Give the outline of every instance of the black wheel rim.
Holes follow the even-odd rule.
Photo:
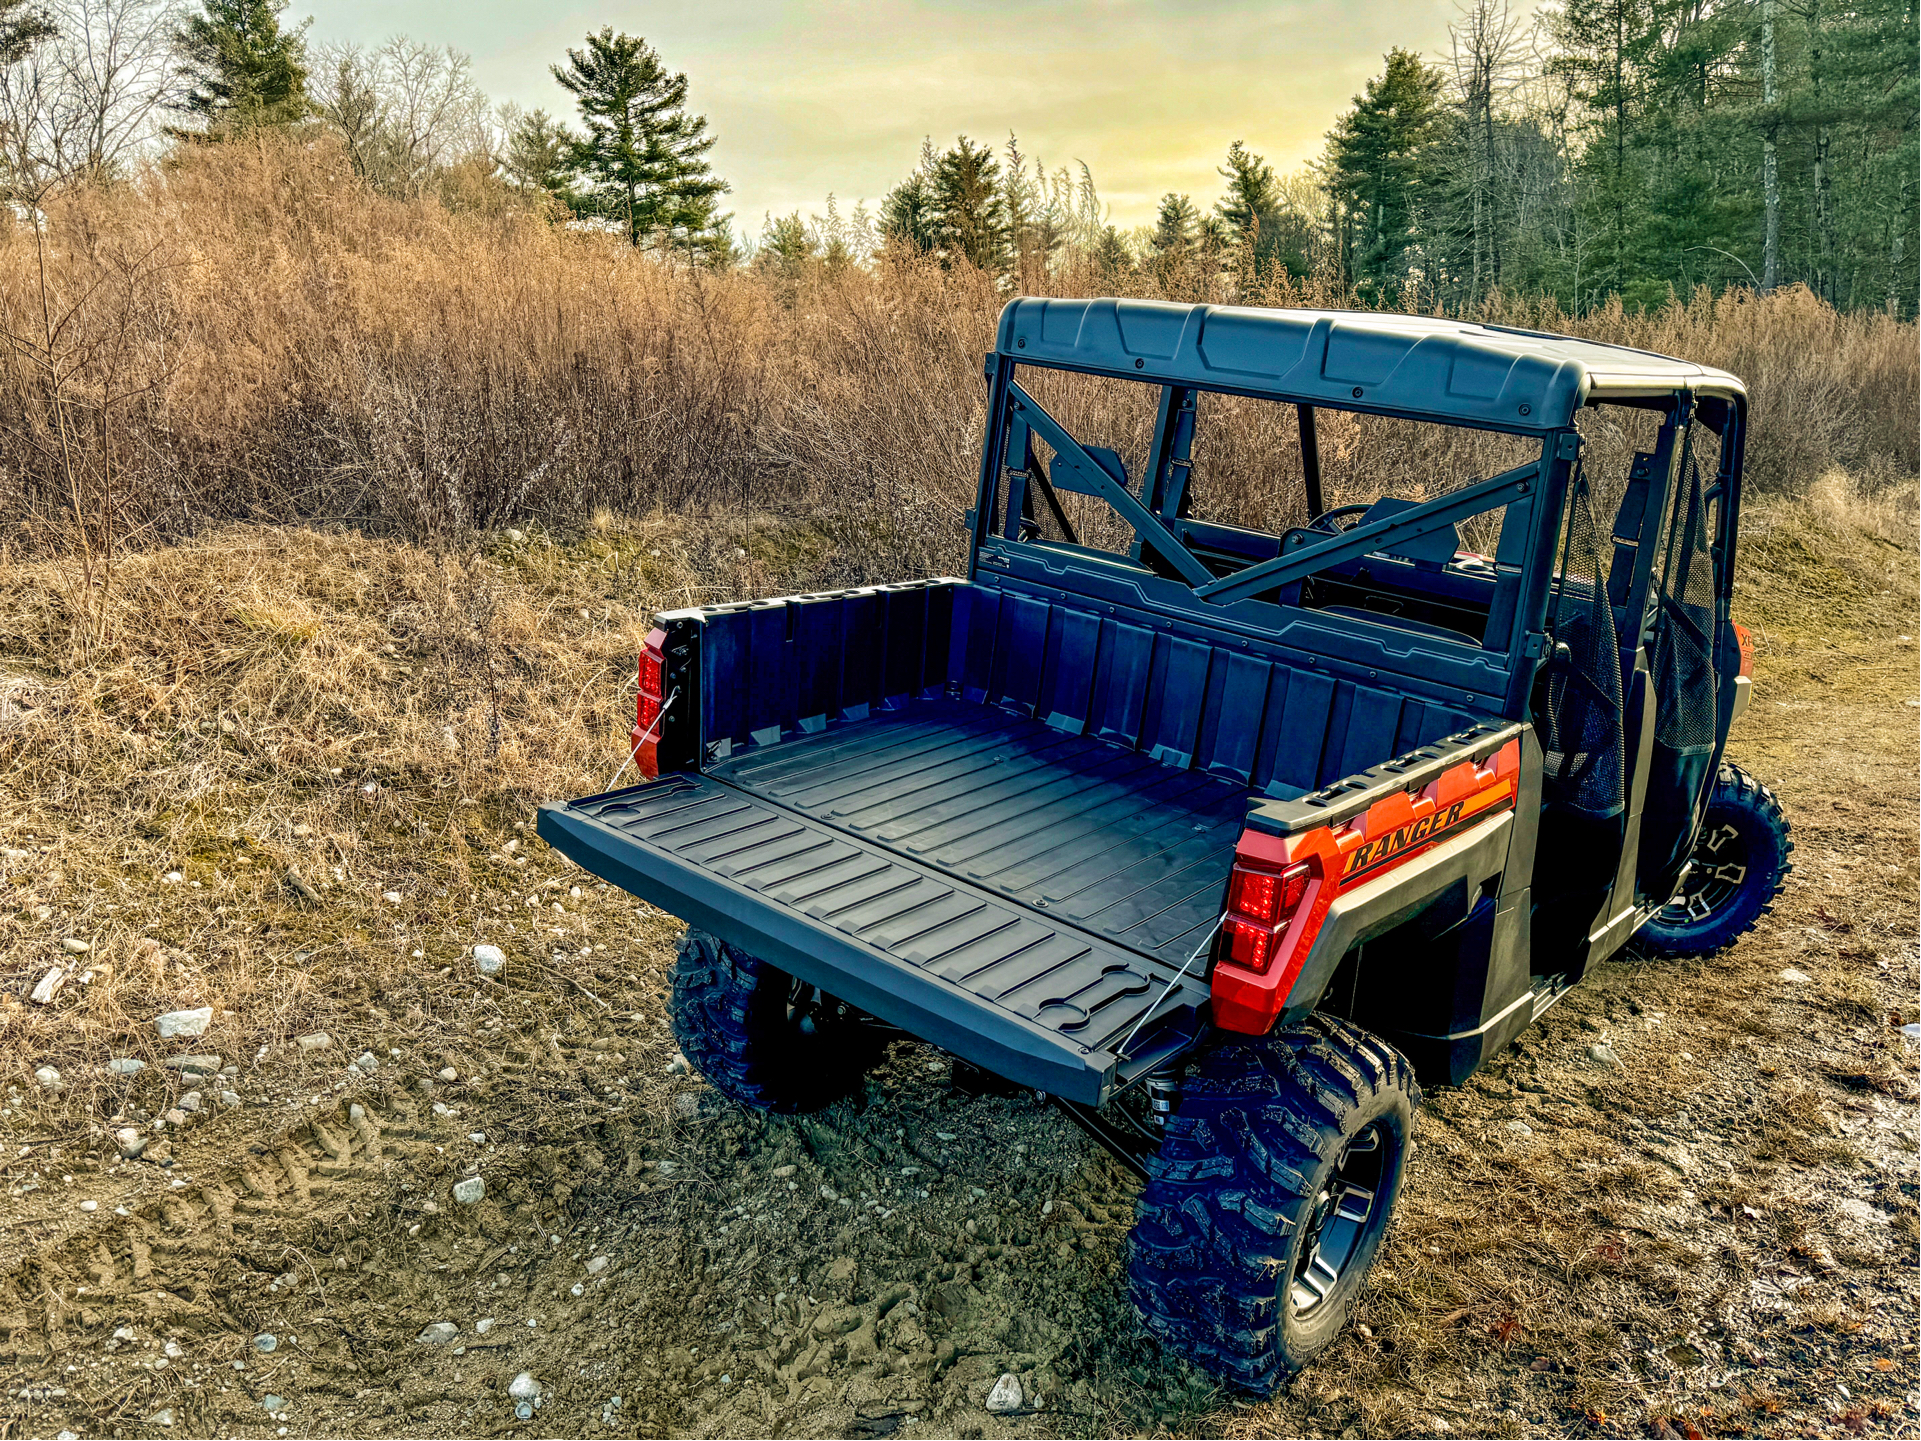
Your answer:
[[[1287,1298],[1290,1310],[1298,1319],[1310,1317],[1341,1291],[1376,1224],[1385,1200],[1381,1193],[1391,1158],[1392,1137],[1382,1122],[1371,1122],[1347,1142],[1305,1216],[1305,1228]]]
[[[1748,847],[1739,827],[1723,819],[1709,818],[1691,854],[1689,869],[1678,894],[1657,914],[1659,922],[1672,926],[1687,926],[1709,920],[1736,896],[1746,879],[1748,870]]]

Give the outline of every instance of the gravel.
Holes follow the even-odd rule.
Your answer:
[[[441,1345],[449,1343],[457,1339],[460,1333],[458,1327],[451,1322],[441,1321],[429,1325],[420,1332],[416,1339],[417,1343],[431,1345]]]
[[[483,1178],[476,1176],[463,1179],[453,1185],[453,1198],[462,1205],[472,1205],[477,1203],[485,1196],[485,1182]]]
[[[276,1350],[278,1345],[277,1337],[272,1333],[262,1333],[255,1336],[252,1343],[255,1350],[262,1354],[270,1354]]]
[[[144,1061],[130,1057],[115,1057],[108,1060],[106,1068],[111,1075],[130,1076],[136,1074],[145,1068]]]
[[[473,956],[477,971],[483,976],[493,976],[498,974],[505,968],[506,958],[504,953],[500,948],[490,945],[482,944],[474,947]]]
[[[182,1036],[197,1037],[205,1033],[214,1017],[211,1005],[197,1008],[170,1012],[160,1015],[153,1023],[161,1038],[170,1038]]]

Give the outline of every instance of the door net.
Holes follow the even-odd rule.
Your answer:
[[[1656,699],[1656,742],[1678,753],[1697,753],[1714,748],[1717,726],[1717,680],[1714,663],[1715,591],[1712,557],[1709,550],[1702,482],[1691,433],[1684,449],[1680,491],[1667,535],[1652,665]]]
[[[1544,798],[1571,810],[1601,818],[1617,814],[1623,806],[1623,761],[1621,672],[1614,620],[1602,572],[1585,471],[1578,463],[1570,484],[1561,561],[1550,622],[1552,658],[1547,669],[1545,706],[1538,725],[1545,753]]]

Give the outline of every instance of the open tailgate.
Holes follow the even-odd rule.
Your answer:
[[[1011,1081],[1093,1106],[1189,1043],[1208,998],[1204,957],[1176,982],[1180,962],[1146,956],[708,776],[684,772],[602,795],[540,807],[539,835],[583,868],[878,1017]]]

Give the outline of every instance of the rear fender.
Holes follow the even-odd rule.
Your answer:
[[[1349,948],[1402,922],[1451,895],[1470,907],[1482,887],[1504,869],[1512,836],[1522,748],[1514,738],[1480,764],[1469,760],[1450,767],[1422,789],[1391,793],[1349,820],[1285,835],[1245,829],[1237,846],[1237,858],[1268,871],[1305,861],[1311,868],[1310,888],[1266,971],[1258,972],[1229,960],[1219,942],[1211,985],[1213,1018],[1222,1029],[1265,1035],[1279,1019],[1292,1019],[1312,1009]]]

